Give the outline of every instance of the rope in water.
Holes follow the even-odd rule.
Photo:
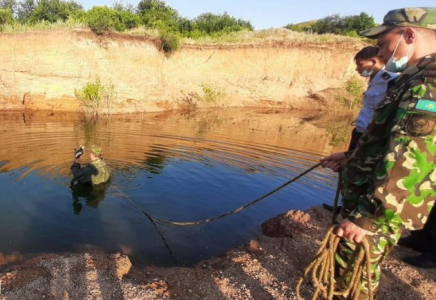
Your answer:
[[[264,195],[232,211],[227,212],[213,217],[197,221],[180,222],[174,221],[165,220],[158,217],[154,216],[147,212],[131,198],[129,197],[130,201],[147,217],[159,222],[162,223],[180,226],[188,226],[197,225],[210,222],[226,217],[230,215],[235,214],[247,208],[277,192],[292,183],[304,176],[311,171],[315,169],[321,165],[321,163],[317,163],[308,169],[278,187]]]
[[[315,287],[315,289],[312,300],[316,300],[322,293],[322,299],[335,299],[332,297],[339,296],[345,297],[349,299],[357,300],[360,293],[362,276],[366,275],[366,278],[370,281],[372,277],[372,273],[370,263],[370,253],[368,241],[365,238],[361,243],[357,244],[346,269],[339,279],[336,279],[335,272],[335,255],[341,238],[333,233],[338,227],[332,226],[326,235],[314,259],[305,270],[303,275],[298,281],[296,289],[298,300],[303,300],[300,294],[302,282],[310,275],[311,281]],[[368,287],[369,300],[373,300],[374,298],[371,282]]]

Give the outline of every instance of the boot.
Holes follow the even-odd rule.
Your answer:
[[[333,206],[325,203],[322,204],[323,208],[324,208],[329,211],[333,212],[333,208],[334,208]],[[337,215],[341,210],[341,206],[337,206],[336,211]]]
[[[403,261],[410,265],[415,267],[428,269],[429,268],[436,268],[436,262],[433,257],[426,253],[423,253],[418,256],[414,256],[406,257],[403,258]]]
[[[424,231],[423,230],[419,230],[411,233],[411,235],[403,238],[400,238],[397,244],[401,246],[413,249],[419,252],[424,253],[428,251],[428,246],[426,242],[428,241],[428,240]]]

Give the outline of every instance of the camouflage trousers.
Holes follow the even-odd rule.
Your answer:
[[[345,218],[357,207],[358,200],[361,195],[366,195],[369,188],[369,184],[367,183],[361,185],[353,184],[348,184],[348,178],[344,174],[340,174],[339,179],[341,183],[342,207],[341,215]]]
[[[365,271],[361,279],[359,300],[364,300],[369,299],[368,288],[370,283],[374,292],[374,298],[377,294],[380,280],[380,265],[397,243],[401,235],[401,230],[398,228],[393,228],[390,226],[384,226],[374,234],[366,236],[370,249],[370,255],[372,278],[367,278]],[[345,272],[349,264],[356,246],[356,244],[347,240],[342,238],[338,246],[335,258],[335,267],[338,278]],[[339,297],[334,299],[352,299],[350,295],[349,297]],[[347,279],[352,274],[348,274],[345,278]],[[352,266],[351,271],[355,268]]]

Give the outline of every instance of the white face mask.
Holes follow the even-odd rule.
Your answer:
[[[398,41],[396,46],[392,55],[388,61],[385,66],[386,71],[397,72],[402,72],[407,69],[407,65],[409,61],[409,59],[408,55],[412,44],[409,45],[408,48],[406,55],[405,55],[398,60],[395,60],[394,56],[396,52],[404,33],[403,33]]]
[[[372,69],[370,71],[364,70],[360,73],[360,76],[365,77],[370,77],[373,73],[373,69],[374,71],[375,63],[372,67]]]

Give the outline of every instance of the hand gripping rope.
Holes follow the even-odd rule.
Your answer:
[[[369,300],[373,300],[374,298],[371,281],[372,277],[370,254],[368,241],[365,237],[360,244],[356,244],[356,248],[352,254],[350,261],[343,275],[338,279],[335,275],[335,255],[341,238],[334,233],[338,226],[332,226],[327,233],[314,259],[305,270],[303,275],[299,280],[296,289],[298,300],[303,299],[300,294],[301,286],[304,280],[311,275],[311,283],[315,286],[315,290],[313,294],[312,300],[316,300],[320,295],[322,299],[339,299],[334,296],[341,296],[347,299],[358,299],[361,289],[361,281],[365,271],[366,278],[369,280],[368,287]]]

